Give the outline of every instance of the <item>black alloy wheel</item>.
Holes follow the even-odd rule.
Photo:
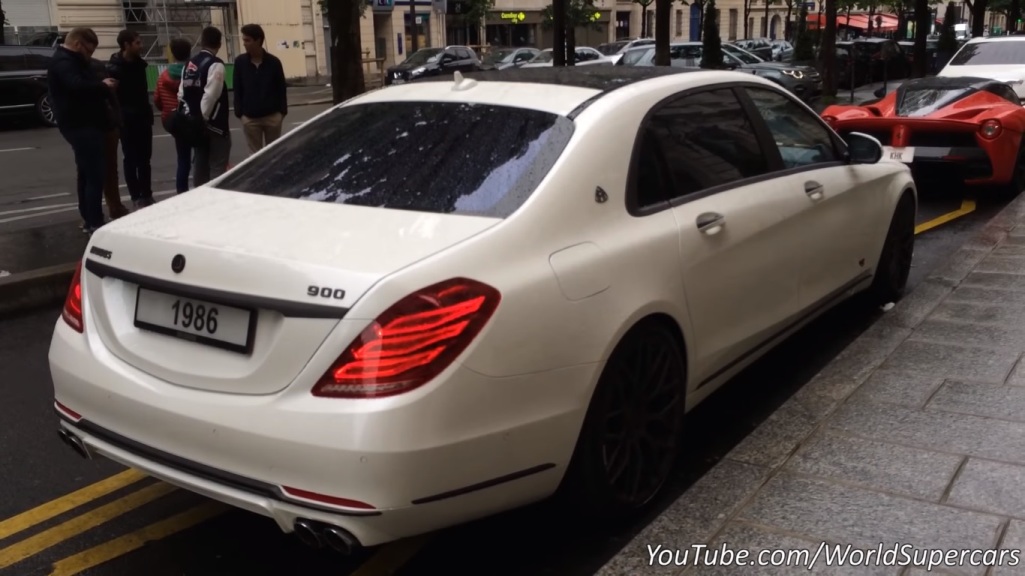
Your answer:
[[[622,340],[610,357],[600,378],[584,423],[568,476],[572,499],[578,511],[588,516],[603,519],[617,519],[637,512],[654,500],[671,475],[679,451],[683,422],[686,375],[685,362],[680,346],[673,332],[662,322],[646,321],[634,327]]]

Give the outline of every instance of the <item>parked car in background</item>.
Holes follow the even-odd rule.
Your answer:
[[[772,41],[773,56],[772,60],[780,62],[789,62],[793,60],[794,47],[788,40],[777,39]]]
[[[733,44],[749,52],[754,54],[763,60],[768,61],[774,60],[774,48],[770,40],[765,38],[754,38],[734,41]]]
[[[740,48],[735,43],[722,43],[724,61],[728,69],[745,72],[765,78],[785,88],[806,102],[813,102],[822,95],[822,79],[817,70],[809,66],[797,66],[784,63],[768,62]],[[670,45],[671,66],[685,68],[700,68],[703,50],[703,42],[684,42]],[[633,50],[629,51],[619,63],[623,65],[642,66],[654,66],[655,47],[648,47],[644,53],[639,55]]]
[[[607,57],[596,49],[591,47],[576,47],[574,65],[613,65],[615,61],[612,57]],[[554,56],[552,49],[545,49],[540,52],[531,60],[520,66],[522,68],[532,68],[549,67],[553,66]]]
[[[842,88],[850,88],[885,80],[897,80],[909,77],[911,68],[909,58],[897,41],[883,38],[860,38],[853,41],[837,42],[836,66],[839,72],[838,86]]]
[[[48,97],[47,70],[55,48],[36,46],[10,46],[0,45],[0,115],[6,116],[32,117],[47,126],[56,126],[54,113]]]
[[[938,38],[930,38],[926,39],[926,46],[927,62],[926,69],[927,73],[934,74],[938,71],[937,61],[938,53]],[[909,65],[913,66],[914,60],[914,41],[910,40],[898,42],[907,57]]]
[[[457,71],[468,72],[480,69],[481,62],[474,51],[466,46],[450,46],[443,48],[426,48],[419,50],[411,55],[403,62],[387,69],[385,77],[385,85],[399,84],[423,77],[436,76],[450,74]]]
[[[523,47],[518,48],[495,48],[488,54],[484,58],[481,65],[481,70],[489,70],[493,69],[502,70],[517,67],[533,59],[540,52],[537,48]]]
[[[1025,100],[1025,36],[1005,36],[1003,37],[981,37],[973,38],[964,44],[937,75],[947,77],[968,76],[990,78],[1010,83],[1020,99]]]
[[[615,64],[618,60],[626,51],[636,48],[647,46],[654,46],[655,40],[651,38],[636,38],[632,39],[621,40],[614,42],[602,44],[597,47],[597,50],[605,56],[613,59]]]

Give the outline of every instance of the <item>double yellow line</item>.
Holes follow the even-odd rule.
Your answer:
[[[0,549],[0,571],[39,554],[55,546],[178,490],[169,484],[159,481],[147,485],[115,500],[72,518],[25,539]],[[210,500],[181,513],[57,561],[53,564],[50,576],[73,576],[139,549],[148,542],[162,539],[201,523],[228,510],[229,506]],[[118,474],[0,522],[0,542],[89,503],[147,479],[147,475],[135,469],[129,469]],[[385,546],[349,576],[379,576],[393,574],[413,557],[429,541],[429,535],[390,543]]]
[[[171,493],[178,489],[163,482],[149,484],[114,501],[63,522],[16,543],[0,549],[0,571],[39,554],[44,551]],[[229,507],[213,501],[207,501],[182,513],[63,559],[54,564],[51,576],[73,576],[142,547],[146,542],[161,539],[200,523],[225,511]],[[134,469],[130,469],[0,522],[0,541],[110,494],[146,479],[147,475]]]

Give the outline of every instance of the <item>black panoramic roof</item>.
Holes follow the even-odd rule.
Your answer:
[[[903,89],[924,90],[940,90],[971,89],[982,90],[995,84],[1007,84],[991,78],[972,77],[968,76],[956,77],[945,77],[935,76],[933,77],[926,77],[909,80],[904,83],[899,87]]]
[[[464,77],[480,81],[548,84],[568,86],[599,90],[603,93],[644,80],[675,74],[697,71],[697,69],[655,66],[651,67],[589,65],[581,66],[532,68],[521,68],[506,70],[492,70],[463,73]],[[428,82],[432,81],[453,82],[452,76],[444,75],[419,79],[415,82]]]

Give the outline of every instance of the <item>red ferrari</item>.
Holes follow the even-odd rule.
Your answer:
[[[1013,89],[1007,83],[991,79],[968,77],[929,77],[908,81],[882,99],[859,106],[829,106],[821,115],[843,138],[856,131],[874,137],[884,146],[884,158],[909,164],[916,179],[941,179],[948,182],[957,179],[970,186],[995,186],[1015,195],[1025,188],[1025,149],[1022,138],[1025,127],[1025,111]]]

